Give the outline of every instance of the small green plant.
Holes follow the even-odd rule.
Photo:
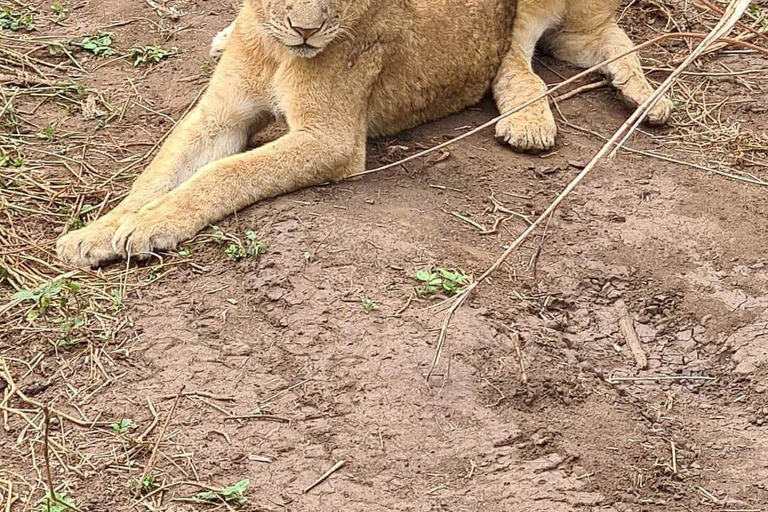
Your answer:
[[[160,278],[162,271],[162,266],[152,266],[148,271],[143,281],[146,283],[150,283],[155,281]]]
[[[122,307],[123,301],[123,294],[120,289],[115,288],[110,291],[110,297],[112,301],[112,306],[115,311],[118,311]]]
[[[58,85],[54,88],[57,94],[64,98],[80,101],[83,101],[88,98],[89,92],[83,84],[73,81],[71,83]]]
[[[82,218],[83,212],[82,210],[77,210],[69,205],[63,205],[59,210],[60,213],[67,216],[67,232],[73,231],[79,229],[80,229],[86,225]]]
[[[215,226],[212,227],[213,231],[212,238],[214,242],[218,245],[222,245],[227,237],[223,231],[219,228]]]
[[[33,16],[31,13],[24,13],[12,11],[8,8],[2,8],[0,11],[0,29],[8,29],[12,31],[17,31],[23,29],[27,31],[31,31],[35,29],[35,24]]]
[[[153,475],[146,475],[141,482],[141,487],[143,491],[150,491],[159,487],[159,484]]]
[[[75,503],[64,495],[63,494],[55,493],[53,497],[49,494],[42,500],[40,512],[68,512],[71,510],[77,510]]]
[[[5,154],[0,154],[0,167],[14,167],[18,168],[23,166],[23,159],[17,156],[15,157]]]
[[[37,138],[45,140],[49,142],[53,141],[56,137],[56,131],[53,125],[48,125],[35,135]]]
[[[183,257],[187,257],[191,256],[191,251],[189,248],[185,247],[181,247],[177,252],[178,252],[179,256]]]
[[[143,477],[139,484],[139,493],[144,494],[148,493],[160,487],[160,484],[157,480],[153,475],[150,474]]]
[[[180,48],[176,47],[172,47],[169,49],[165,49],[158,45],[152,45],[148,46],[131,48],[129,51],[129,56],[133,62],[133,66],[136,67],[149,64],[158,63],[162,60],[178,54]]]
[[[20,121],[15,111],[14,106],[12,102],[7,102],[0,111],[0,120],[10,132],[17,131],[20,124]]]
[[[115,434],[120,435],[126,434],[133,423],[131,419],[127,418],[123,418],[117,423],[111,424],[111,428]]]
[[[266,243],[259,240],[256,232],[252,231],[247,231],[246,234],[247,243],[246,254],[249,257],[253,258],[257,258],[262,254],[266,253],[267,247]]]
[[[78,42],[72,42],[73,45],[78,47],[97,56],[110,56],[115,54],[114,50],[111,46],[113,41],[112,36],[113,34],[109,32],[99,32],[99,33],[86,37]]]
[[[67,232],[77,230],[83,228],[86,224],[82,219],[74,217],[70,217],[67,222]]]
[[[52,12],[57,15],[58,21],[62,21],[68,16],[69,10],[60,2],[54,2],[50,7]]]
[[[379,304],[373,300],[369,298],[366,298],[362,300],[362,305],[365,313],[368,314],[372,313],[374,311],[379,309]]]
[[[86,318],[84,314],[80,313],[72,317],[67,318],[60,323],[59,327],[62,331],[67,338],[76,330],[86,324]]]
[[[246,251],[244,247],[241,243],[237,242],[233,242],[228,245],[225,250],[225,254],[231,259],[235,261],[240,261],[246,257]]]
[[[466,285],[471,282],[471,277],[458,270],[451,270],[443,268],[438,268],[431,271],[423,270],[416,271],[416,279],[423,284],[415,289],[419,297],[427,297],[441,291],[445,291],[452,295],[460,293]]]
[[[232,503],[243,504],[247,502],[247,498],[244,495],[250,483],[249,479],[243,479],[232,485],[223,489],[198,493],[195,497],[196,499],[206,501],[217,502],[221,499],[228,503]]]
[[[70,299],[74,298],[77,303],[77,295],[80,290],[80,285],[76,283],[66,280],[59,280],[48,284],[36,290],[20,290],[13,295],[14,299],[24,302],[32,302],[33,304],[27,314],[27,319],[30,323],[39,317],[44,315],[51,309],[55,307],[59,310],[63,318],[62,324],[70,319],[72,315],[69,309],[70,303]]]
[[[235,238],[225,249],[225,253],[231,260],[238,261],[248,258],[257,259],[266,252],[267,246],[265,242],[259,240],[257,232],[251,231],[247,231],[245,245]],[[220,231],[214,233],[215,238]],[[223,239],[223,233],[221,238]]]

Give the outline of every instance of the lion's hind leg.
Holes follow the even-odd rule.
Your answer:
[[[606,60],[613,59],[630,51],[634,46],[625,31],[619,27],[615,20],[613,3],[602,0],[581,0],[577,2],[572,0],[567,14],[558,30],[548,34],[542,42],[546,50],[555,57],[585,68],[597,65]],[[644,75],[637,53],[631,53],[603,66],[602,70],[621,94],[623,100],[628,107],[635,108],[653,94],[654,90]],[[666,123],[670,116],[673,103],[665,97],[650,110],[647,120],[651,124],[658,125]]]

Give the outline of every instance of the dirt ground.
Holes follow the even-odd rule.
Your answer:
[[[206,231],[179,251],[142,267],[117,265],[95,272],[66,268],[52,253],[56,236],[119,201],[161,138],[197,98],[214,63],[206,56],[210,40],[236,13],[235,0],[156,1],[132,0],[63,2],[67,15],[59,20],[47,2],[13,0],[0,6],[33,11],[38,28],[30,33],[1,31],[0,76],[6,131],[0,131],[2,154],[23,156],[23,164],[0,166],[0,427],[0,508],[39,511],[49,484],[77,510],[464,511],[767,511],[768,507],[768,142],[768,59],[733,49],[706,58],[674,88],[677,110],[669,128],[643,130],[629,144],[635,149],[603,163],[554,215],[454,316],[436,373],[426,381],[448,296],[419,297],[416,271],[444,266],[478,277],[583,167],[627,116],[611,89],[597,89],[559,102],[560,134],[556,151],[538,156],[513,154],[485,132],[454,145],[449,152],[356,180],[300,191],[247,209]],[[497,114],[490,99],[464,113],[369,145],[369,167],[396,160],[473,128]],[[643,0],[625,8],[622,21],[637,42],[664,31],[708,29],[718,18],[704,8]],[[76,47],[51,56],[51,40],[79,40],[99,30],[113,32],[115,56],[93,56]],[[26,319],[36,305],[14,293],[38,288],[60,275],[78,287],[61,289],[39,318]],[[671,41],[643,55],[651,77],[659,82],[689,44]],[[136,67],[120,55],[135,45],[178,46],[180,53],[152,66]],[[251,229],[268,245],[263,256],[235,261],[224,254],[231,240],[243,240]],[[621,304],[625,304],[649,362],[640,371],[620,329]],[[198,495],[201,491],[224,488],[248,478],[245,503]],[[577,71],[541,56],[536,68],[550,85]],[[743,22],[765,30],[768,11],[756,9]],[[43,405],[53,408],[49,435],[45,435]],[[62,87],[71,78],[86,87],[73,92]],[[329,478],[306,490],[334,466]]]

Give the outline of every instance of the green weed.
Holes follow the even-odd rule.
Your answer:
[[[0,154],[0,167],[14,167],[18,168],[23,166],[23,159],[17,156],[13,157],[9,155],[2,153],[4,154]]]
[[[115,55],[115,51],[111,46],[113,42],[112,36],[113,34],[109,32],[99,32],[99,33],[86,37],[78,42],[72,42],[73,46],[78,46],[84,50],[97,56],[108,56]]]
[[[35,135],[37,138],[45,140],[49,142],[53,141],[56,137],[56,131],[53,125],[48,125]]]
[[[150,283],[155,281],[160,278],[162,270],[162,266],[153,266],[147,271],[146,275],[143,280],[144,283]]]
[[[231,259],[235,261],[239,261],[248,258],[257,259],[266,252],[267,246],[265,242],[259,240],[256,232],[252,231],[247,231],[245,245],[238,240],[235,240],[230,243],[225,250],[225,254]]]
[[[114,433],[118,435],[122,435],[127,433],[133,423],[131,419],[127,418],[123,418],[117,423],[110,424]]]
[[[379,309],[379,304],[373,300],[369,298],[366,298],[362,300],[362,304],[365,314],[369,314],[374,311]]]
[[[437,268],[431,271],[423,270],[416,271],[416,279],[423,284],[416,288],[417,295],[423,298],[434,294],[443,291],[453,295],[460,293],[466,285],[471,282],[471,277],[458,270],[451,270],[443,268]]]
[[[84,100],[88,97],[89,93],[85,86],[77,82],[72,81],[71,83],[59,85],[55,87],[56,93],[64,98],[80,101]]]
[[[0,119],[8,130],[10,132],[18,131],[17,130],[20,124],[19,118],[17,117],[14,106],[12,102],[9,102],[2,106],[2,110],[1,108],[0,111],[5,111],[0,115]]]
[[[213,231],[212,238],[214,242],[218,245],[222,245],[227,238],[227,235],[219,228],[215,226],[212,227]]]
[[[54,2],[50,7],[52,12],[57,15],[58,22],[63,20],[68,16],[69,10],[62,3],[58,2]]]
[[[27,319],[30,323],[39,317],[47,314],[51,309],[58,309],[59,316],[63,317],[62,326],[72,318],[70,307],[71,300],[74,299],[79,315],[79,304],[77,304],[77,295],[80,291],[80,286],[76,283],[66,280],[59,280],[48,284],[36,290],[20,290],[13,295],[14,299],[24,302],[33,302],[27,314]]]
[[[159,488],[160,484],[157,481],[153,475],[147,475],[143,477],[140,483],[140,491],[143,493],[147,493]]]
[[[79,218],[78,218],[73,217],[68,219],[67,224],[67,232],[77,230],[82,228],[86,225],[84,221]]]
[[[173,47],[169,49],[165,49],[158,45],[150,45],[152,46],[136,47],[129,49],[129,57],[132,59],[134,67],[156,63],[158,63],[162,60],[178,54],[180,48],[176,47]]]
[[[112,306],[115,311],[118,311],[122,307],[123,301],[123,295],[120,289],[115,288],[110,291],[110,297],[112,301]]]
[[[0,11],[0,29],[8,29],[12,31],[17,31],[23,29],[27,31],[31,31],[35,29],[35,24],[33,16],[31,13],[24,13],[12,11],[8,8],[2,8]]]
[[[80,313],[72,317],[67,318],[60,322],[59,327],[63,333],[67,338],[75,331],[86,324],[86,318],[84,314]]]
[[[228,487],[219,490],[203,492],[200,493],[195,496],[196,499],[205,501],[218,502],[219,499],[223,499],[226,503],[234,503],[243,504],[248,501],[244,495],[250,483],[249,479],[243,479]]]
[[[225,250],[225,254],[231,259],[235,261],[240,261],[246,257],[246,253],[245,249],[243,245],[237,242],[234,242],[229,244]]]

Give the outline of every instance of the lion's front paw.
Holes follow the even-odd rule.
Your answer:
[[[650,85],[641,84],[633,87],[626,87],[620,90],[621,99],[626,106],[633,110],[646,101],[654,92]],[[646,121],[649,125],[656,126],[664,125],[670,119],[674,104],[671,100],[666,97],[662,97],[647,114]]]
[[[168,250],[176,248],[178,244],[194,235],[196,231],[189,226],[184,216],[161,207],[152,207],[146,206],[137,213],[124,218],[110,242],[114,251],[123,253],[139,259],[145,259],[157,251]]]
[[[496,139],[509,145],[515,152],[530,152],[534,153],[548,150],[554,147],[557,130],[554,118],[547,105],[542,108],[535,104],[523,110],[501,120],[496,125]]]
[[[666,124],[670,117],[673,109],[673,102],[664,96],[649,112],[646,119],[648,124],[656,126]]]
[[[57,241],[57,253],[60,259],[72,265],[80,267],[95,267],[118,259],[123,255],[112,247],[112,239],[118,226],[118,222],[110,219],[100,219],[90,225],[78,230],[66,234]]]

